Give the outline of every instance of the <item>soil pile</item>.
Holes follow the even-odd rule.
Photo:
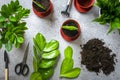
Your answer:
[[[107,47],[104,46],[104,42],[100,41],[102,40],[96,39],[92,39],[90,40],[85,44],[83,45],[81,54],[82,58],[81,64],[86,65],[86,67],[89,71],[93,71],[97,73],[97,75],[100,71],[104,71],[102,72],[106,75],[109,75],[113,70],[114,72],[114,67],[115,63],[114,59],[116,55],[114,54],[109,54],[113,51]]]

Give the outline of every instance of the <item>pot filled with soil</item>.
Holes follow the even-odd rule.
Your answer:
[[[74,0],[74,5],[76,9],[80,12],[88,12],[92,7],[94,3],[94,0]]]
[[[72,19],[68,19],[70,20],[67,20],[63,23],[61,28],[60,31],[61,34],[63,38],[67,41],[72,41],[78,38],[80,34],[81,30],[80,32],[80,26],[78,22]]]
[[[51,13],[53,9],[53,5],[51,1],[49,0],[33,0],[32,3],[33,10],[36,15],[42,18],[47,16]]]

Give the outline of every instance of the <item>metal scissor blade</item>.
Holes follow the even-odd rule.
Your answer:
[[[4,61],[7,63],[9,63],[9,59],[6,51],[4,51]]]
[[[22,63],[25,64],[27,59],[29,46],[29,44],[28,42],[26,49],[25,50],[24,57]]]

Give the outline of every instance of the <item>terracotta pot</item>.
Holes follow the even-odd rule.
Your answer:
[[[49,0],[50,1],[50,5],[48,9],[44,12],[40,12],[36,10],[33,6],[33,3],[32,5],[34,13],[38,16],[42,18],[43,18],[49,15],[53,10],[53,5],[51,1]]]
[[[86,0],[74,0],[74,5],[76,9],[80,12],[88,12],[92,7],[94,3],[94,0],[88,0],[90,1]]]
[[[72,19],[68,19],[70,20],[66,20],[62,25],[63,27],[66,23],[70,22],[74,22],[75,23],[77,28],[78,28],[78,31],[76,35],[72,37],[71,37],[67,35],[63,32],[62,27],[61,27],[60,31],[61,35],[63,38],[65,40],[69,42],[70,41],[76,40],[80,35],[81,32],[79,23],[76,21]]]

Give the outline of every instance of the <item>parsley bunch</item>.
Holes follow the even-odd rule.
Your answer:
[[[29,15],[30,11],[31,10],[27,9],[24,8],[20,5],[18,0],[15,1],[11,1],[9,4],[5,5],[7,4],[2,5],[0,12],[0,48],[2,48],[2,45],[5,45],[5,49],[8,51],[10,51],[12,48],[12,44],[14,44],[16,48],[19,48],[21,43],[25,42],[24,41],[24,36],[23,36],[25,32],[26,29],[27,31],[26,22],[23,21],[23,18],[27,17]]]

